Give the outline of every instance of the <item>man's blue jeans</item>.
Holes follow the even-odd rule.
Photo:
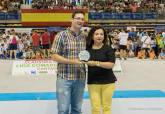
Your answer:
[[[83,97],[83,94],[85,86],[85,80],[68,80],[60,78],[58,78],[56,82],[57,101],[58,109],[58,114],[82,114],[81,110]]]

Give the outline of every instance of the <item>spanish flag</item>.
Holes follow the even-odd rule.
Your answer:
[[[41,9],[22,9],[21,18],[22,16],[22,22],[21,22],[23,26],[70,26],[71,22],[70,23],[72,16],[72,12],[73,14],[74,10],[60,10],[62,9],[55,10],[51,10],[47,9],[49,10]],[[87,9],[82,10],[85,12],[85,24],[87,24],[88,20],[88,13]]]

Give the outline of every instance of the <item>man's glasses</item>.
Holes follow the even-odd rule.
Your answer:
[[[86,19],[82,18],[76,17],[78,18],[72,18],[77,20],[86,21],[84,20]]]

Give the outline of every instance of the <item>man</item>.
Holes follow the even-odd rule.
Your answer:
[[[83,63],[82,65],[78,58],[78,53],[79,55],[80,51],[85,50],[86,46],[86,40],[85,36],[80,30],[84,23],[84,18],[85,14],[81,11],[76,11],[72,14],[71,27],[57,34],[55,38],[54,42],[52,46],[52,53],[53,51],[52,59],[58,62],[57,73],[56,89],[57,93],[58,113],[59,114],[82,114],[81,110],[83,94],[85,86],[85,67]]]
[[[47,28],[41,36],[42,52],[44,53],[44,58],[45,58],[49,57],[50,49],[50,36],[47,30]]]
[[[120,59],[124,58],[122,59],[126,60],[127,56],[127,46],[128,36],[128,32],[125,30],[121,30],[121,31],[118,36],[119,36],[119,41],[120,55]]]
[[[33,51],[36,56],[36,51],[40,51],[41,53],[40,44],[40,36],[37,32],[37,30],[34,30],[32,36],[31,37],[33,50]]]
[[[151,47],[150,43],[151,45],[151,38],[147,32],[145,32],[143,37],[141,39],[142,45],[142,49],[144,49],[145,56],[148,57],[149,57],[149,51]]]

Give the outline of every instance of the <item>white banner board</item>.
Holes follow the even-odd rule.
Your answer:
[[[12,71],[12,76],[25,76],[29,75],[31,76],[35,76],[40,75],[38,76],[45,75],[56,75],[57,67],[57,62],[49,60],[17,60],[19,61],[15,61],[13,62]]]
[[[16,60],[18,61],[13,61],[12,72],[12,76],[35,76],[39,75],[37,76],[46,75],[53,75],[55,76],[57,72],[57,62],[50,60]],[[113,67],[113,71],[116,72],[121,72],[122,70],[122,69],[121,65],[120,60],[116,60],[115,66]]]

